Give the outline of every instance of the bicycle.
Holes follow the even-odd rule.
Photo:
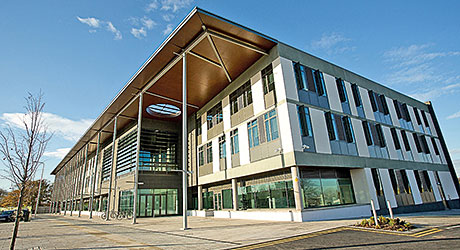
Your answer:
[[[117,211],[109,211],[109,218],[114,219],[118,218],[119,214]],[[107,212],[103,212],[100,216],[102,220],[106,220],[107,218]]]

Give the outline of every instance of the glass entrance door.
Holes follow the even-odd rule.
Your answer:
[[[155,202],[155,209],[154,211],[156,216],[166,215],[167,213],[167,198],[166,194],[158,194],[154,196]]]
[[[139,198],[139,216],[142,217],[152,217],[153,215],[153,195],[140,195]]]

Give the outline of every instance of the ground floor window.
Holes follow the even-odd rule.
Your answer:
[[[131,190],[127,190],[123,191],[120,191],[119,200],[119,211],[133,211],[134,197],[134,192]]]
[[[268,183],[246,186],[238,188],[238,204],[241,209],[256,208],[295,208],[294,192],[293,190],[292,181],[280,181]]]
[[[213,192],[203,192],[202,196],[203,202],[203,209],[212,209],[214,208],[213,199]]]
[[[233,207],[232,190],[233,189],[224,189],[226,190],[222,190],[222,203],[223,209],[232,209]]]
[[[179,214],[178,193],[178,189],[138,189],[137,206],[137,216],[142,217],[148,217]],[[132,190],[120,191],[119,204],[119,211],[132,211],[134,202],[134,194]]]
[[[313,168],[309,169],[301,170],[301,191],[304,204],[304,208],[318,207],[350,204],[355,203],[355,201],[350,174],[348,169]]]

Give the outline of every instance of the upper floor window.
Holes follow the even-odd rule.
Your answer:
[[[202,146],[198,148],[198,162],[199,166],[200,166],[204,165],[204,146]]]
[[[421,112],[422,118],[426,129],[426,133],[431,134],[431,131],[427,117],[425,113],[425,111],[420,110]]]
[[[202,128],[201,117],[199,117],[198,119],[197,117],[196,124],[196,131],[197,135],[201,135],[202,133]]]
[[[294,63],[294,68],[298,89],[302,89],[317,93],[318,96],[326,96],[325,87],[323,73],[318,70],[315,70],[303,65],[298,63]]]
[[[239,153],[239,142],[238,133],[238,129],[236,129],[230,132],[231,146],[231,155]]]
[[[219,146],[219,159],[223,159],[226,158],[226,140],[225,135],[223,135],[218,138]]]
[[[308,107],[298,106],[298,112],[300,124],[301,132],[302,136],[313,136],[312,129],[311,121]]]
[[[413,126],[411,120],[408,110],[407,105],[400,102],[396,100],[393,100],[393,101],[395,108],[396,113],[399,120],[400,126],[406,129],[413,130]]]
[[[213,127],[223,121],[222,103],[220,102],[219,101],[216,105],[209,110],[207,112],[207,128],[209,129]]]
[[[212,154],[212,142],[210,142],[206,144],[206,162],[207,164],[212,163],[213,159]]]
[[[401,145],[399,141],[399,139],[397,135],[396,130],[395,128],[391,128],[391,133],[394,144],[396,150],[400,150],[401,149]]]
[[[359,91],[359,87],[355,84],[351,84],[351,86],[353,97],[356,107],[362,107],[362,101],[361,96]]]
[[[262,70],[261,75],[262,73],[262,78],[263,84],[264,94],[266,94],[274,90],[275,88],[274,81],[274,77],[272,65],[270,64]]]
[[[434,150],[436,155],[440,155],[440,153],[438,147],[434,138],[432,137],[431,136],[431,140],[433,147]]]
[[[231,113],[232,115],[236,113],[243,108],[253,103],[252,97],[252,93],[250,81],[248,81],[232,93],[231,93],[229,98],[230,100],[231,109]]]
[[[366,139],[367,145],[369,146],[373,145],[381,147],[385,147],[386,145],[385,139],[383,133],[382,128],[380,124],[376,124],[365,121],[362,122],[364,132]]]
[[[279,135],[277,121],[276,110],[274,109],[268,112],[269,113],[264,114],[264,120],[266,135],[267,142],[279,138]]]
[[[326,112],[328,113],[325,113],[326,123],[328,129],[329,139],[332,141],[336,140],[348,142],[346,143],[354,143],[354,138],[353,131],[351,125],[350,118],[347,116],[343,116],[336,114],[331,114],[330,112]]]
[[[371,90],[368,91],[370,92],[368,92],[372,108],[376,121],[391,125],[392,124],[390,115],[389,114],[389,109],[387,103],[386,98],[384,95],[380,95],[375,93]]]
[[[259,145],[259,136],[257,119],[252,121],[247,124],[248,128],[249,147],[251,148]]]
[[[344,82],[341,78],[337,78],[336,81],[337,88],[339,96],[339,98],[342,103],[348,102],[348,97],[346,91]]]
[[[415,107],[413,107],[413,111],[416,119],[417,124],[421,132],[425,132],[425,130],[424,130],[420,116],[420,115],[417,108]]]

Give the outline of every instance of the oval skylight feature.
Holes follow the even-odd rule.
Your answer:
[[[153,116],[160,117],[176,117],[180,115],[181,114],[181,110],[177,107],[173,105],[169,104],[159,103],[161,104],[155,104],[149,105],[146,109],[147,113]]]

